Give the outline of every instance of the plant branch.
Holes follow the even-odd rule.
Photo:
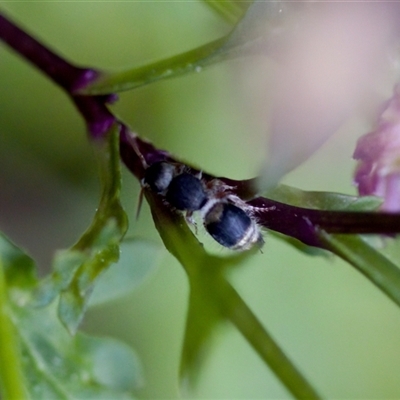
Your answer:
[[[362,256],[364,249],[354,242],[354,252],[350,252],[337,237],[329,238],[323,235],[321,231],[329,233],[378,233],[391,234],[400,232],[400,214],[319,210],[294,206],[263,197],[254,198],[257,194],[255,180],[236,181],[203,173],[202,178],[205,182],[218,179],[230,187],[230,192],[242,198],[259,224],[265,227],[295,238],[306,244],[327,249],[339,255],[354,265],[373,281],[393,299],[399,303],[397,292],[400,285],[400,280],[397,275],[391,284],[393,268],[384,263],[382,268],[376,267],[383,261],[376,257],[376,252]],[[81,68],[73,65],[52,51],[0,14],[0,39],[35,66],[54,82],[66,91],[85,120],[92,138],[103,138],[114,122],[118,123],[115,127],[119,134],[119,145],[120,157],[125,164],[138,179],[142,179],[146,166],[162,159],[180,163],[166,151],[160,150],[136,136],[108,110],[107,103],[115,100],[115,96],[105,91],[103,95],[83,95],[85,89],[93,82],[93,89],[97,80],[101,76],[100,72],[90,68]],[[223,280],[223,284],[217,286],[223,291],[213,290],[213,296],[221,302],[219,306],[225,314],[226,318],[230,319],[294,395],[300,398],[318,398],[318,396],[290,362],[227,281]],[[156,75],[151,75],[150,65],[129,73],[142,84],[170,77],[165,72],[171,68],[168,62],[174,63],[176,75],[196,70],[196,62],[203,60],[205,65],[210,61],[210,57],[217,57],[219,47],[227,39],[225,38],[190,53],[190,61],[187,65],[188,54],[157,63]],[[0,377],[8,382],[17,382],[5,390],[19,398],[24,395],[16,361],[19,358],[9,353],[16,349],[12,341],[11,327],[5,311],[5,285],[0,274],[0,350],[2,354],[1,361],[5,360],[8,364],[6,368],[0,368]],[[171,253],[176,239],[172,234],[179,231],[177,219],[173,219],[168,225],[169,232],[159,227],[160,233],[166,235],[164,239]],[[186,260],[196,260],[195,254],[189,251],[189,246],[184,239],[175,255],[181,262],[183,255]],[[199,272],[188,267],[192,264],[183,261],[188,275]],[[5,378],[2,374],[11,370],[12,376]],[[202,257],[208,257],[202,248],[198,250]],[[153,216],[157,211],[153,204],[152,208]],[[198,172],[194,169],[187,166],[187,170]],[[144,75],[146,82],[141,80]]]
[[[380,289],[384,293],[400,307],[400,272],[399,268],[379,252],[372,248],[359,237],[351,235],[330,235],[323,231],[319,233],[321,239],[327,248],[332,252],[348,262],[352,265]]]
[[[83,88],[98,77],[100,73],[94,69],[88,68],[83,68],[75,66],[61,57],[20,28],[2,14],[0,14],[0,39],[37,68],[55,83],[65,90],[82,115],[87,124],[88,130],[93,138],[103,137],[117,119],[108,111],[105,103],[115,100],[115,96],[82,96],[75,94],[78,90]]]
[[[254,207],[254,214],[258,221],[258,223],[264,227],[295,238],[308,245],[326,249],[325,243],[320,240],[318,230],[323,230],[328,233],[333,234],[391,234],[400,233],[400,214],[379,212],[345,211],[336,211],[312,209],[294,206],[286,204],[262,197],[259,197],[248,202],[250,206]]]
[[[400,214],[317,210],[293,206],[263,197],[259,197],[247,202],[253,209],[253,213],[259,224],[267,228],[295,238],[308,245],[325,248],[317,233],[317,229],[322,229],[329,233],[365,233],[390,234],[400,232]],[[88,85],[100,74],[93,69],[76,67],[63,59],[0,14],[0,38],[21,55],[27,59],[56,83],[65,89],[84,118],[87,124],[89,132],[93,138],[103,137],[117,119],[108,109],[106,103],[116,100],[114,94],[87,96],[73,94],[76,90],[81,89]],[[121,130],[120,141],[120,151],[122,160],[127,166],[140,180],[143,176],[144,168],[141,157],[145,159],[147,164],[164,159],[179,162],[166,152],[155,148],[150,144],[131,134],[125,125],[118,121]],[[239,181],[221,177],[219,179],[232,187],[232,193],[244,199],[251,199],[256,193],[255,179]],[[214,176],[203,173],[203,180],[213,180]],[[196,57],[203,60],[204,54],[196,51]],[[169,67],[164,63],[163,68]],[[223,39],[220,44],[217,40],[218,45],[222,45]],[[131,144],[135,141],[135,147]],[[192,63],[197,61],[193,58]]]
[[[281,349],[236,291],[226,280],[221,279],[218,285],[213,292],[216,302],[222,310],[227,319],[231,321],[242,334],[257,353],[271,369],[285,386],[293,395],[296,399],[321,399],[319,395]]]
[[[250,210],[261,226],[292,237],[308,245],[326,249],[326,245],[320,238],[318,231],[322,230],[332,234],[391,234],[400,233],[400,214],[395,213],[351,211],[336,211],[306,208],[294,206],[264,197],[258,197],[247,201]],[[183,164],[167,152],[158,149],[151,144],[142,140],[125,129],[121,134],[120,149],[121,157],[125,164],[138,179],[142,179],[144,174],[143,159],[149,166],[154,162],[163,160]],[[202,179],[207,182],[217,179],[230,186],[230,192],[244,199],[255,193],[254,179],[238,181],[222,177],[218,178],[202,171]],[[187,169],[197,173],[201,172],[186,165]]]
[[[261,358],[271,369],[286,388],[298,399],[319,399],[320,397],[310,384],[280,348],[229,282],[224,275],[226,268],[233,267],[245,257],[246,252],[229,258],[222,258],[209,255],[190,230],[187,225],[183,223],[183,217],[173,212],[155,196],[150,193],[145,193],[150,204],[154,222],[167,248],[180,262],[188,275],[191,288],[191,297],[193,302],[197,299],[197,312],[202,311],[201,315],[195,315],[199,319],[206,318],[207,314],[215,312],[216,319],[220,317],[232,322],[254,349]],[[189,342],[194,339],[191,335],[201,334],[201,332],[192,332],[185,330],[188,337],[184,338],[187,345],[186,351],[193,350],[194,344]],[[186,359],[184,367],[193,367]],[[195,358],[184,354],[182,359]],[[199,325],[198,330],[205,329]]]
[[[29,34],[14,24],[8,19],[4,15],[0,14],[0,38],[18,53],[29,61],[37,68],[49,77],[49,78],[69,92],[72,92],[81,88],[97,77],[97,72],[91,69],[75,67],[71,64],[43,45]]]

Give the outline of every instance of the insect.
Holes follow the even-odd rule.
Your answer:
[[[256,223],[243,209],[231,203],[220,200],[212,205],[205,213],[204,218],[204,226],[208,233],[219,243],[223,246],[235,250],[249,250],[254,244],[262,245],[263,239]]]
[[[171,163],[162,161],[154,163],[146,169],[143,181],[146,184],[155,192],[164,195],[169,204],[178,210],[191,212],[199,210],[204,206],[208,199],[207,194],[200,179],[190,173],[182,171],[178,166]]]
[[[185,166],[164,161],[154,163],[147,168],[142,183],[158,194],[164,196],[167,202],[175,209],[186,212],[186,217],[190,223],[193,212],[200,211],[206,231],[220,244],[227,248],[235,250],[248,250],[256,244],[261,245],[263,241],[262,236],[255,221],[247,210],[244,202],[227,191],[227,186],[217,179],[206,182],[201,179],[201,175],[185,170]]]

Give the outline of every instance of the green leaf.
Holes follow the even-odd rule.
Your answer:
[[[154,269],[158,261],[161,254],[161,247],[154,243],[143,240],[136,239],[134,240],[125,240],[120,247],[121,254],[118,262],[110,267],[105,273],[101,275],[95,287],[90,299],[89,306],[99,305],[126,295],[143,282],[143,281]]]
[[[81,94],[97,95],[123,91],[136,88],[161,80],[181,76],[188,73],[197,72],[201,72],[203,68],[219,60],[221,53],[220,49],[229,37],[224,37],[184,53],[146,65],[120,72],[106,73],[101,74],[97,79],[81,90]]]
[[[181,362],[181,375],[184,383],[193,383],[196,372],[200,366],[204,351],[216,326],[223,321],[231,321],[248,341],[264,362],[268,365],[290,392],[299,398],[316,399],[320,397],[282,351],[227,280],[225,274],[228,270],[239,265],[258,249],[254,249],[225,258],[209,255],[190,230],[181,215],[173,212],[169,209],[155,196],[150,193],[146,193],[146,197],[149,202],[155,224],[167,248],[180,262],[188,275],[190,287],[190,301]]]
[[[364,275],[400,307],[400,269],[383,254],[382,241],[380,236],[340,235],[334,234],[329,234],[322,230],[319,233],[320,240],[325,244],[325,248],[348,262]],[[266,197],[285,203],[300,207],[325,210],[360,211],[369,211],[374,210],[381,204],[382,199],[375,197],[356,197],[336,193],[304,191],[284,185],[281,185],[265,193]],[[296,245],[292,238],[285,238],[289,244]],[[306,251],[307,247],[300,249]]]
[[[382,200],[379,198],[371,196],[360,197],[347,195],[338,193],[314,191],[305,191],[286,185],[280,185],[263,193],[264,196],[273,200],[299,207],[314,209],[329,210],[366,211],[375,209],[381,204]]]
[[[99,205],[91,225],[74,246],[69,250],[58,252],[55,258],[52,274],[41,282],[37,287],[32,304],[38,306],[43,306],[51,302],[60,293],[59,314],[61,320],[71,333],[75,333],[85,313],[92,290],[97,279],[110,265],[119,259],[119,245],[127,229],[127,221],[125,213],[120,203],[120,190],[119,133],[118,126],[114,125],[109,132],[107,141],[99,150],[99,155],[102,184],[102,193]]]
[[[79,265],[68,286],[61,292],[59,304],[59,315],[61,320],[73,335],[75,333],[82,319],[87,308],[89,299],[97,279],[112,263],[118,261],[119,253],[119,242],[122,238],[122,233],[115,224],[113,220],[110,220],[108,225],[104,226],[104,230],[100,231],[100,235],[105,242],[101,241],[97,244],[92,243],[92,247],[83,264]]]
[[[32,398],[45,399],[134,399],[132,393],[142,382],[142,373],[140,364],[136,355],[129,347],[113,339],[100,338],[94,338],[78,333],[75,337],[71,337],[57,317],[55,307],[51,305],[44,308],[32,309],[13,307],[13,320],[19,338],[25,376],[29,393]]]
[[[368,211],[375,210],[381,204],[382,199],[373,196],[357,197],[338,193],[314,191],[305,191],[286,185],[280,185],[270,189],[262,194],[266,197],[273,200],[299,207],[312,209],[327,210],[356,211]],[[330,256],[327,251],[314,247],[308,246],[296,239],[276,232],[269,232],[298,250],[308,255],[317,256]]]
[[[41,280],[34,293],[31,305],[35,307],[41,307],[47,305],[59,295],[61,291],[67,289],[71,282],[77,270],[83,263],[86,257],[82,252],[70,250],[61,250],[56,253],[53,262],[53,273]]]
[[[133,399],[133,391],[140,387],[143,381],[141,365],[136,355],[130,347],[113,339],[90,337],[80,333],[72,337],[61,323],[57,315],[56,304],[40,308],[32,308],[27,301],[36,284],[34,262],[3,235],[0,235],[0,389],[5,398],[21,399],[25,398],[44,399]],[[60,268],[75,264],[69,258],[68,252],[64,252],[59,255]],[[59,275],[64,274],[66,280],[68,273],[59,269]]]
[[[79,91],[80,94],[91,95],[108,94],[136,88],[161,80],[178,77],[190,73],[199,73],[205,68],[216,63],[231,59],[259,53],[264,54],[269,43],[275,40],[277,35],[281,35],[284,30],[288,8],[292,11],[293,6],[289,8],[285,2],[266,2],[244,3],[212,1],[208,3],[225,15],[232,15],[231,12],[238,15],[248,8],[248,11],[242,19],[228,35],[191,50],[156,62],[119,72],[104,72],[94,81]],[[237,16],[229,16],[228,18],[237,20]]]
[[[4,235],[0,231],[0,255],[3,265],[5,278],[8,286],[12,286],[15,290],[20,289],[20,294],[26,289],[34,286],[37,281],[35,263],[30,257],[23,252]],[[19,297],[19,302],[23,303],[26,299]]]

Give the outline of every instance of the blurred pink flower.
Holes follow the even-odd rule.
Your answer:
[[[353,157],[359,162],[355,172],[354,181],[357,187],[360,195],[373,195],[382,197],[384,201],[381,207],[382,210],[390,212],[400,212],[400,86],[396,86],[393,97],[384,105],[383,110],[379,117],[376,129],[373,131],[361,137],[358,141]]]

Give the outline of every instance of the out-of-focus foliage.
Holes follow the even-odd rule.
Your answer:
[[[367,281],[339,260],[311,258],[292,249],[267,234],[263,252],[246,261],[246,268],[234,269],[229,275],[238,291],[261,321],[293,356],[297,364],[327,397],[398,397],[399,339],[400,320],[398,310]],[[2,93],[0,149],[1,227],[20,243],[46,262],[55,248],[67,247],[89,223],[98,198],[94,182],[93,158],[79,117],[60,92],[18,58],[1,48]],[[239,64],[223,64],[177,79],[158,83],[121,96],[121,101],[112,108],[139,133],[184,159],[218,174],[238,178],[248,178],[256,172],[265,156],[265,130],[253,131],[259,116],[249,101],[241,102],[245,95],[236,71],[230,68]],[[226,35],[232,27],[218,19],[201,3],[84,3],[7,3],[3,5],[11,14],[53,47],[80,64],[98,66],[106,70],[137,65],[173,56]],[[177,397],[176,383],[188,292],[186,279],[173,258],[166,256],[159,271],[140,290],[117,302],[90,310],[85,329],[122,337],[140,351],[148,371],[147,384],[141,393],[145,398]],[[204,366],[197,393],[197,397],[286,397],[287,393],[244,342],[233,330],[225,330],[224,338],[216,336],[216,350]],[[322,150],[300,168],[285,178],[285,182],[296,187],[352,193],[349,178],[353,167],[351,156],[356,136],[365,129],[365,122],[353,119],[344,130],[335,134]],[[136,195],[131,176],[125,175],[124,205],[134,222]],[[148,212],[145,208],[139,221],[132,226],[130,233],[156,238],[148,218]],[[269,103],[260,101],[263,111],[268,110]],[[262,86],[253,83],[250,88],[255,91]],[[208,241],[200,229],[200,240]],[[221,249],[207,243],[218,254]],[[270,70],[266,67],[262,72],[269,77]]]
[[[127,229],[127,222],[125,213],[120,203],[120,185],[119,142],[118,130],[115,126],[109,133],[106,143],[102,145],[100,156],[100,166],[102,182],[102,192],[99,204],[92,223],[75,245],[70,250],[59,253],[55,260],[54,273],[39,283],[34,303],[38,305],[46,305],[60,293],[59,315],[61,320],[71,333],[75,333],[82,319],[96,280],[100,274],[119,259],[119,245]]]
[[[272,2],[251,4],[251,2],[238,7],[236,2],[219,2],[218,11],[226,10],[228,15],[232,12],[237,13],[234,20],[236,24],[228,34],[192,50],[149,64],[118,72],[104,72],[95,80],[81,91],[84,94],[104,94],[132,89],[161,80],[175,78],[190,73],[199,73],[206,67],[223,61],[248,55],[250,51],[259,52],[264,55],[269,54],[263,50],[275,39],[275,32],[284,32],[286,20],[293,10],[289,7],[285,7],[279,2]],[[218,2],[205,2],[212,6]],[[248,8],[247,13],[243,13],[244,8]],[[239,17],[243,17],[242,21]]]
[[[160,257],[161,249],[159,245],[142,239],[128,239],[123,241],[120,247],[120,257],[117,263],[110,266],[110,268],[101,275],[90,297],[89,302],[89,307],[97,306],[102,304],[119,298],[128,294],[135,288],[142,284],[143,282],[155,268]]]
[[[103,189],[99,205],[92,224],[72,249],[58,253],[53,274],[41,281],[37,280],[33,261],[4,237],[0,238],[1,259],[4,266],[6,280],[1,289],[3,293],[1,306],[3,318],[2,325],[7,326],[11,320],[15,330],[3,328],[0,343],[2,393],[6,396],[15,396],[23,379],[9,379],[13,365],[22,364],[23,375],[26,388],[31,398],[132,398],[133,391],[142,378],[138,359],[129,347],[115,340],[91,338],[80,333],[72,338],[71,333],[75,334],[86,310],[96,280],[119,256],[119,244],[126,230],[126,216],[120,204],[119,144],[117,130],[113,129],[101,149],[100,165]],[[121,296],[139,284],[156,260],[158,251],[141,240],[141,246],[134,247],[136,243],[131,244],[130,269],[140,268],[133,276],[127,268],[114,269],[109,275],[111,282],[103,281],[101,290],[108,294],[98,293],[95,301],[100,302]],[[55,313],[56,304],[49,304],[59,296],[58,317]],[[13,353],[3,351],[9,346],[22,349]],[[7,297],[14,301],[7,306]],[[115,285],[122,290],[117,293]],[[145,264],[143,256],[147,252]]]
[[[22,367],[26,388],[31,398],[58,398],[62,399],[81,398],[133,398],[132,394],[142,383],[143,378],[140,362],[131,348],[115,339],[95,338],[80,333],[73,337],[68,333],[57,317],[54,304],[43,308],[32,308],[28,302],[36,283],[34,262],[2,235],[0,240],[5,276],[5,284],[3,288],[8,295],[3,297],[9,300],[7,305],[1,304],[14,328],[9,333],[17,338],[18,360]],[[1,380],[3,384],[6,371],[14,361],[7,357],[7,353],[3,351],[4,347],[10,346],[14,341],[2,334],[0,348],[2,357]]]

